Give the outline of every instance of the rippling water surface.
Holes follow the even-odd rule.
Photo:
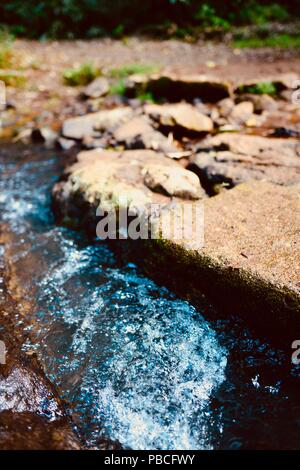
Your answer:
[[[21,294],[31,307],[27,313],[33,326],[25,326],[30,332],[31,340],[25,347],[36,349],[48,375],[59,388],[68,405],[77,427],[90,445],[97,445],[98,439],[104,436],[120,442],[124,447],[136,449],[207,449],[217,447],[259,447],[286,441],[294,446],[297,441],[299,409],[295,397],[295,377],[291,377],[292,385],[286,386],[281,366],[283,359],[280,353],[254,339],[241,327],[234,328],[225,321],[206,321],[203,313],[142,275],[133,264],[121,264],[107,246],[101,243],[89,244],[79,234],[67,229],[55,226],[50,203],[50,190],[60,171],[59,158],[32,155],[26,158],[4,156],[1,162],[0,204],[2,221],[7,224],[10,236],[7,252],[11,260],[12,272],[21,289]],[[285,426],[289,426],[290,440],[286,439]]]

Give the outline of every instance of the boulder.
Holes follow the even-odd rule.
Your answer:
[[[187,170],[183,169],[179,163],[167,158],[161,153],[145,150],[109,151],[97,149],[97,150],[78,153],[77,162],[66,170],[66,177],[54,187],[53,193],[55,204],[61,217],[67,217],[80,200],[81,207],[85,207],[83,213],[79,210],[77,223],[82,224],[85,218],[94,217],[97,206],[106,211],[116,208],[128,208],[133,211],[137,209],[147,211],[151,203],[166,204],[170,203],[172,196],[195,199],[205,195],[201,188],[199,178]]]
[[[203,75],[184,75],[166,74],[154,74],[149,76],[143,75],[134,75],[128,78],[126,85],[126,92],[128,96],[134,96],[143,93],[148,92],[152,93],[155,98],[162,98],[172,102],[177,102],[182,100],[189,101],[196,99],[200,99],[205,102],[216,102],[231,95],[231,85],[227,82],[214,77]]]
[[[246,135],[240,135],[229,133],[224,133],[204,140],[198,146],[198,151],[190,160],[189,168],[196,172],[200,178],[204,186],[212,190],[214,186],[225,183],[231,187],[241,183],[252,179],[259,180],[265,180],[282,185],[291,185],[300,184],[300,142],[296,139],[267,138],[258,136]]]
[[[187,103],[178,103],[176,104],[167,104],[163,105],[153,104],[146,105],[144,108],[144,112],[158,122],[161,126],[169,128],[182,134],[186,133],[187,134],[207,133],[213,131],[213,121],[207,116],[198,111],[195,107]]]

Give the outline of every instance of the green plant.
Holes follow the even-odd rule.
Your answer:
[[[64,83],[70,86],[80,86],[88,84],[101,74],[101,70],[90,63],[85,63],[78,67],[66,70],[63,74]]]
[[[267,5],[261,5],[255,1],[251,1],[242,8],[241,13],[241,19],[248,23],[255,24],[264,24],[270,21],[283,21],[288,20],[289,14],[285,6],[274,3]]]
[[[13,63],[13,54],[12,47],[13,37],[4,29],[5,30],[0,30],[0,68],[8,68],[12,67]]]
[[[112,31],[112,36],[116,38],[121,38],[123,36],[124,32],[124,25],[120,24],[119,25],[115,27]]]
[[[109,71],[109,73],[110,77],[114,78],[123,79],[131,75],[136,74],[150,74],[156,72],[159,68],[156,66],[148,64],[143,64],[135,63],[137,64],[132,64],[123,66],[118,68],[114,68]]]
[[[184,34],[184,29],[201,25],[210,28],[227,29],[228,25],[245,24],[261,24],[271,21],[286,21],[300,16],[299,0],[274,1],[268,0],[147,0],[141,2],[137,0],[60,0],[8,0],[0,2],[0,18],[2,23],[8,25],[15,34],[38,38],[52,37],[63,38],[86,37],[95,37],[107,35],[120,38],[142,28],[150,27],[159,34],[165,30],[164,25],[168,24],[178,26],[178,36],[190,37]]]
[[[124,96],[126,92],[126,85],[124,79],[120,79],[110,86],[110,94],[119,95]]]
[[[224,29],[228,29],[230,27],[230,23],[225,19],[217,15],[215,9],[211,4],[207,3],[203,3],[197,11],[195,15],[195,19],[201,22],[202,25],[206,27],[219,27]]]
[[[243,85],[239,87],[239,92],[244,93],[257,94],[261,94],[276,95],[278,91],[275,83],[271,82],[259,82],[257,83],[249,86],[247,85]]]
[[[275,35],[262,38],[257,37],[243,38],[235,39],[233,42],[233,46],[239,48],[245,48],[250,47],[254,48],[271,47],[277,47],[285,49],[288,48],[296,48],[300,47],[300,36],[284,34],[278,34],[280,35]]]
[[[135,97],[137,98],[142,102],[147,102],[154,103],[157,101],[154,98],[152,93],[150,92],[146,92],[144,93],[139,94]]]
[[[4,71],[0,70],[0,81],[4,82],[6,86],[19,87],[21,87],[25,85],[26,80],[25,76],[20,74],[13,71],[9,72],[10,71]]]

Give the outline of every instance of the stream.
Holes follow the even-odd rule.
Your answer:
[[[29,335],[23,349],[36,351],[46,374],[59,390],[76,429],[88,446],[96,447],[103,436],[130,449],[152,449],[299,448],[300,413],[299,398],[299,371],[283,353],[258,340],[237,320],[234,311],[231,319],[221,320],[213,309],[198,309],[147,277],[132,263],[124,262],[102,241],[91,242],[82,234],[56,225],[51,209],[51,188],[61,174],[63,162],[58,154],[33,149],[25,151],[7,150],[0,152],[0,199],[1,221],[6,231],[5,259],[9,260],[10,288],[17,290],[21,310],[25,312],[18,325]]]

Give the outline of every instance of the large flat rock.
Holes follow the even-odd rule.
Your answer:
[[[186,283],[186,291],[190,297],[197,298],[204,291],[217,303],[233,314],[244,314],[249,324],[259,325],[267,336],[296,337],[300,321],[300,188],[277,186],[271,183],[254,181],[248,184],[242,184],[231,190],[204,201],[204,247],[201,234],[195,232],[189,240],[160,240],[155,248],[160,253],[156,258],[160,264],[160,269],[172,262],[172,275],[175,281],[180,277],[182,283]],[[188,272],[188,279],[182,274]]]

